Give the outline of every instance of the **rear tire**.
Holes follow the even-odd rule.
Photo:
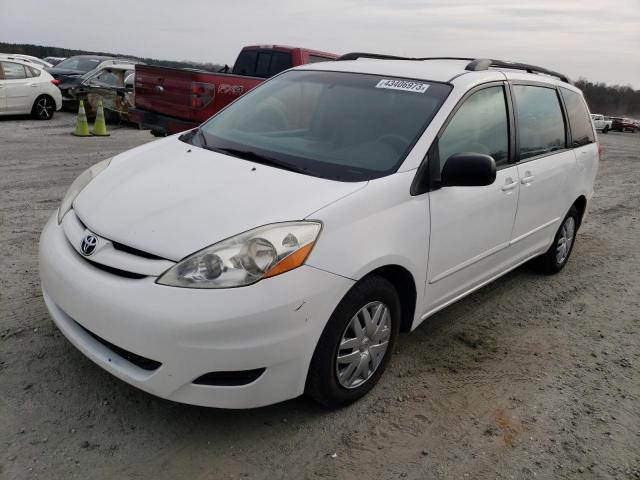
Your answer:
[[[396,290],[389,281],[376,275],[371,275],[356,283],[340,302],[326,325],[314,352],[309,369],[305,390],[306,394],[327,408],[336,408],[352,403],[370,391],[376,384],[386,368],[399,332],[401,313],[400,303]]]
[[[53,117],[56,110],[56,106],[53,98],[48,95],[40,95],[34,102],[32,109],[31,114],[35,119],[40,120],[49,120]]]
[[[580,217],[578,211],[575,206],[572,206],[562,222],[555,236],[552,244],[546,253],[539,257],[538,261],[538,265],[541,272],[548,275],[555,274],[561,271],[567,263],[572,251],[580,221]]]

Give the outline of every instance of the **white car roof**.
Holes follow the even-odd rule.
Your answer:
[[[8,55],[0,54],[0,61],[8,61],[37,69],[38,70],[44,70],[44,66],[22,58],[15,57]]]
[[[48,67],[52,67],[53,65],[43,60],[33,56],[21,54],[12,54],[0,53],[0,58],[15,60],[22,60],[30,65],[34,65],[40,68]]]
[[[299,66],[296,70],[317,70],[371,74],[439,82],[451,83],[455,80],[455,84],[467,84],[471,85],[490,81],[507,79],[518,80],[540,81],[578,91],[575,87],[553,76],[540,73],[530,73],[520,70],[511,70],[507,68],[496,68],[492,67],[486,70],[470,71],[464,68],[469,64],[469,60],[451,60],[447,59],[427,60],[406,60],[359,58],[360,59],[326,62],[321,62]]]

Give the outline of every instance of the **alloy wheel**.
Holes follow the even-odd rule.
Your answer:
[[[352,317],[344,331],[340,341],[336,358],[336,375],[341,386],[348,389],[357,388],[371,378],[385,357],[391,336],[391,317],[389,307],[380,301],[374,301],[364,306]]]
[[[36,113],[39,118],[45,120],[51,118],[54,108],[52,104],[48,98],[45,97],[38,100],[36,104]]]
[[[575,221],[573,217],[569,215],[566,219],[561,229],[556,248],[556,261],[560,266],[567,258],[574,240],[575,230]]]

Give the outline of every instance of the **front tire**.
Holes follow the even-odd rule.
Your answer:
[[[47,95],[40,95],[35,101],[33,105],[31,113],[34,119],[41,120],[50,120],[54,115],[56,108],[53,98]]]
[[[356,283],[338,305],[329,320],[316,347],[309,369],[305,391],[308,395],[326,408],[336,408],[352,403],[370,391],[376,384],[386,368],[399,332],[401,311],[400,303],[396,290],[390,282],[378,275],[371,275]]]
[[[575,206],[572,206],[560,226],[548,251],[539,258],[539,265],[542,272],[549,275],[560,272],[566,264],[569,258],[575,243],[575,239],[579,225],[580,219],[579,213]]]

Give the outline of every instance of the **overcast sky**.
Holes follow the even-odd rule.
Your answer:
[[[132,0],[0,0],[0,41],[87,49],[174,60],[188,60],[232,64],[240,48],[247,44],[287,44],[340,53],[363,51],[416,56],[456,56],[487,57],[531,63],[562,72],[574,79],[582,76],[594,81],[632,85],[640,90],[640,0],[558,0],[554,1],[442,0]]]

